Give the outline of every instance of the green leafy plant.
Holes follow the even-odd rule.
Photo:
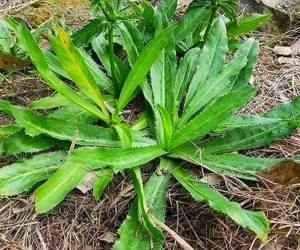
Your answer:
[[[248,85],[258,54],[258,44],[253,38],[243,42],[230,60],[227,59],[228,47],[226,25],[221,17],[214,18],[203,46],[196,46],[178,51],[178,44],[195,33],[195,23],[188,12],[185,17],[176,23],[159,26],[145,38],[132,22],[137,22],[134,18],[119,25],[113,34],[118,34],[118,43],[126,53],[126,59],[122,60],[114,55],[113,59],[118,75],[118,80],[113,75],[110,45],[111,39],[97,33],[91,42],[93,49],[102,65],[97,64],[87,52],[75,46],[71,36],[59,26],[54,28],[54,34],[48,38],[54,53],[40,49],[30,31],[23,24],[17,27],[17,36],[19,44],[29,56],[40,75],[57,94],[33,102],[29,108],[15,106],[6,101],[0,101],[0,110],[14,117],[16,124],[1,126],[0,131],[0,142],[3,154],[39,153],[0,169],[0,196],[12,196],[35,189],[35,205],[37,213],[45,213],[63,201],[67,194],[77,186],[91,170],[97,172],[93,185],[93,194],[97,201],[116,172],[127,171],[136,192],[136,198],[119,231],[120,237],[113,249],[161,249],[164,238],[161,227],[165,217],[166,204],[165,195],[171,175],[191,194],[195,200],[208,203],[213,209],[230,217],[238,224],[252,231],[263,241],[267,240],[269,229],[268,220],[262,212],[247,211],[237,203],[229,200],[185,168],[186,162],[203,167],[215,173],[255,181],[259,173],[280,163],[284,159],[253,158],[237,152],[246,149],[260,147],[287,136],[300,125],[300,99],[276,107],[260,117],[234,113],[240,108],[255,94],[255,87]],[[138,25],[148,21],[151,12],[160,13],[171,19],[177,6],[169,5],[170,1],[165,1],[155,9],[144,1],[141,7],[134,4],[133,8],[143,9]],[[145,100],[144,110],[133,124],[124,119],[124,110],[138,93],[141,88]],[[159,161],[157,169],[144,185],[142,178],[141,166]],[[100,10],[115,11],[105,0]],[[207,13],[205,9],[196,8],[192,15]],[[48,110],[47,116],[37,110]],[[120,89],[117,93],[115,84]],[[141,30],[150,27],[146,25]]]
[[[0,82],[4,80],[6,74],[11,74],[19,70],[25,70],[26,66],[26,59],[27,55],[25,51],[20,47],[17,41],[16,35],[15,35],[20,24],[21,23],[12,18],[4,18],[6,19],[0,18],[0,35],[1,33],[0,40]],[[49,31],[51,23],[51,19],[45,22],[35,29],[30,31],[35,41],[39,42],[41,38],[43,33]]]

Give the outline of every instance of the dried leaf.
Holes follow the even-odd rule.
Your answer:
[[[200,180],[203,182],[213,186],[218,185],[219,185],[224,182],[224,179],[219,175],[214,173],[211,173],[204,175]]]
[[[300,164],[294,161],[290,160],[286,160],[279,163],[275,165],[270,169],[262,172],[258,175],[265,179],[269,180],[269,181],[283,185],[287,185],[298,184],[300,183]]]
[[[0,69],[7,70],[7,71],[16,70],[21,70],[25,69],[26,65],[26,63],[25,61],[13,56],[0,53]]]
[[[107,232],[105,233],[100,237],[100,241],[104,241],[111,244],[115,242],[117,239],[116,234],[115,234],[111,232]]]
[[[96,172],[90,172],[92,173],[88,173],[85,177],[79,184],[76,188],[82,192],[84,194],[91,190],[93,187],[93,183],[94,179],[96,176]]]

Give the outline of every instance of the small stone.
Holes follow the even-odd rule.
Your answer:
[[[291,46],[292,54],[293,56],[300,55],[300,39],[299,39]]]
[[[273,50],[277,55],[281,55],[288,56],[292,54],[292,49],[290,47],[280,46],[275,46]]]
[[[298,65],[300,65],[300,58],[296,58],[284,57],[279,57],[278,60],[279,63],[282,64]]]

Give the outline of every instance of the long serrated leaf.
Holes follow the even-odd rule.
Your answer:
[[[190,82],[194,74],[199,62],[201,50],[200,48],[194,48],[190,50],[189,50],[180,61],[176,74],[176,76],[174,86],[174,98],[176,102],[176,107],[180,104],[185,92],[186,88]]]
[[[142,84],[146,76],[152,65],[157,59],[161,53],[163,49],[167,46],[169,41],[172,39],[172,35],[174,30],[174,26],[170,26],[159,33],[141,52],[139,56],[135,62],[132,69],[129,74],[124,84],[119,98],[117,104],[119,110],[122,110],[128,103],[131,99],[134,92],[140,84]]]
[[[33,101],[30,106],[30,108],[34,110],[37,109],[45,109],[45,110],[49,109],[56,108],[64,106],[69,105],[71,102],[63,96],[59,94],[55,94],[55,95],[42,98],[38,100]]]
[[[267,23],[271,18],[273,16],[270,14],[260,14],[254,13],[247,16],[239,17],[237,21],[235,22],[230,22],[227,26],[227,31],[229,36],[231,36],[236,37],[250,32],[260,26]]]
[[[188,144],[177,148],[171,153],[170,157],[179,158],[192,163],[196,165],[203,166],[211,171],[219,174],[223,174],[229,176],[234,176],[240,178],[251,180],[257,180],[257,173],[270,168],[283,160],[281,159],[257,158],[245,156],[236,153],[228,154],[222,154],[216,155],[207,153],[202,149],[192,144]]]
[[[203,85],[209,77],[213,76],[220,71],[223,67],[226,53],[228,49],[227,44],[226,30],[225,25],[221,18],[218,18],[212,27],[206,40],[200,55],[199,64],[196,71],[195,75],[194,75],[187,94],[185,102],[185,110],[193,107],[192,102],[196,102],[199,97],[199,94],[204,94],[199,91],[199,86]]]
[[[121,37],[122,45],[125,50],[127,54],[130,65],[133,65],[137,58],[139,53],[138,48],[133,39],[131,32],[128,30],[127,25],[131,25],[123,23],[117,26],[117,27]],[[139,32],[138,28],[135,32]]]
[[[242,209],[239,203],[233,202],[228,200],[228,199],[205,183],[201,182],[198,178],[180,166],[173,162],[165,160],[166,169],[170,170],[172,174],[181,184],[184,188],[188,190],[194,199],[198,201],[205,201],[209,203],[210,207],[219,212],[223,213],[227,215],[244,228],[250,229],[251,231],[255,232],[259,239],[260,239],[264,242],[268,240],[269,226],[268,221],[264,213],[260,212],[255,212],[249,211]]]
[[[207,104],[215,98],[227,92],[230,88],[232,84],[231,83],[235,76],[237,76],[244,66],[246,65],[247,61],[246,57],[242,54],[241,54],[227,64],[225,66],[218,74],[214,76],[207,79],[207,80],[198,84],[197,92],[194,97],[191,101],[185,108],[183,112],[182,117],[180,118],[178,126],[182,126],[196,113],[200,110]]]
[[[149,250],[151,249],[156,250],[161,250],[163,242],[163,238],[151,238],[151,236],[145,227],[141,224],[139,220],[138,209],[138,204],[136,200],[130,210],[128,215],[126,219],[121,226],[119,230],[120,238],[115,244],[113,248],[115,250],[127,250],[125,249],[138,250],[142,249]],[[155,173],[151,177],[145,186],[145,200],[148,207],[152,214],[158,219],[163,222],[165,217],[166,203],[165,193],[168,186],[169,180],[169,175],[160,175],[160,176]]]
[[[176,68],[176,55],[175,50],[167,48],[162,51],[160,56],[151,67],[150,75],[151,77],[151,84],[153,92],[154,102],[155,105],[159,105],[170,113],[174,112],[173,111],[173,106],[174,98],[173,91],[169,91],[173,88],[173,85],[175,80]]]
[[[143,184],[141,172],[139,167],[134,167],[136,168],[130,169],[130,176],[135,190],[137,194],[138,209],[139,213],[139,218],[140,222],[144,225],[149,232],[153,238],[158,239],[164,238],[163,237],[161,230],[155,225],[153,221],[150,217],[148,213],[148,207],[146,201]]]
[[[50,41],[53,48],[58,58],[64,69],[70,77],[76,84],[84,94],[92,99],[101,109],[104,115],[109,119],[108,111],[96,82],[93,76],[80,53],[78,49],[74,45],[71,40],[70,36],[60,26],[57,30],[57,34],[55,37],[51,37]]]
[[[178,23],[174,33],[175,42],[177,43],[181,41],[194,32],[205,20],[209,18],[210,12],[208,8],[204,7],[200,8],[189,11]]]
[[[43,135],[41,135],[33,137],[28,136],[22,131],[19,132],[10,136],[4,141],[3,146],[3,150],[6,155],[12,155],[20,153],[32,153],[42,151],[53,147],[61,143],[58,141],[50,137]]]
[[[156,130],[157,136],[159,143],[163,148],[167,149],[169,148],[173,133],[173,129],[174,131],[172,120],[168,112],[162,107],[158,105],[157,104],[155,112],[156,122]]]
[[[164,14],[165,14],[168,19],[172,18],[175,14],[177,6],[177,4],[178,0],[162,0],[159,5],[158,4],[157,11],[158,11]]]
[[[192,140],[198,137],[202,136],[216,128],[218,124],[224,120],[229,116],[237,109],[243,105],[247,101],[252,97],[255,92],[255,88],[245,85],[219,98],[202,112],[184,126],[179,128],[173,135],[171,146],[174,148],[182,144]],[[243,95],[240,94],[243,93]]]
[[[73,34],[72,35],[72,39],[73,43],[77,46],[81,46],[85,45],[93,39],[93,38],[101,33],[107,28],[108,24],[106,21],[104,16],[100,16],[102,17],[98,17],[89,21],[89,23],[79,30]]]
[[[68,122],[76,123],[81,124],[88,124],[92,125],[96,122],[98,118],[92,114],[83,109],[79,108],[75,105],[71,104],[63,107],[61,107],[49,115],[49,117],[51,117]]]
[[[125,149],[117,148],[102,148],[104,149],[96,148],[81,148],[73,152],[70,158],[71,161],[78,163],[86,164],[90,169],[96,169],[102,166],[113,166],[115,172],[145,164],[154,159],[167,153],[158,146],[148,146],[150,147],[130,148]],[[88,154],[88,158],[84,157]]]
[[[246,115],[242,114],[240,115],[234,115],[230,117],[224,121],[220,123],[214,131],[214,132],[219,133],[224,133],[225,131],[229,131],[236,128],[243,128],[255,126],[262,126],[280,122],[282,120],[279,118],[268,118],[256,115]]]
[[[19,41],[21,46],[25,49],[42,77],[47,83],[50,86],[63,96],[82,108],[85,109],[98,117],[103,120],[107,120],[98,109],[97,106],[93,105],[88,101],[83,98],[71,88],[69,87],[56,76],[50,69],[47,61],[44,55],[41,50],[37,45],[29,31],[23,24],[18,28],[17,37]]]
[[[75,163],[71,161],[66,161],[49,179],[36,190],[35,199],[35,206],[37,214],[45,213],[47,212],[61,202],[70,191],[75,188],[88,172],[88,168],[86,165],[79,163]]]
[[[20,107],[11,105],[9,102],[0,101],[0,110],[1,110],[10,114],[13,115],[19,125],[25,129],[26,133],[32,136],[36,136],[42,134],[46,134],[52,137],[60,140],[64,140],[73,141],[76,130],[78,135],[76,142],[78,144],[89,145],[108,146],[119,146],[120,144],[116,134],[112,129],[87,125],[83,125],[64,121],[50,117],[45,117],[36,113]]]
[[[239,48],[237,52],[237,55],[242,54],[246,56],[248,60],[247,64],[240,72],[235,81],[234,86],[236,87],[240,86],[244,84],[248,84],[250,81],[252,74],[253,69],[257,60],[258,55],[259,51],[259,43],[253,39],[248,39],[247,41],[242,44]]]
[[[0,168],[0,196],[6,196],[15,195],[29,190],[37,183],[41,181],[50,177],[53,172],[57,170],[64,160],[66,155],[64,152],[53,152],[51,153],[41,154],[33,157],[29,159],[24,159],[5,167]]]
[[[280,121],[275,123],[268,124],[255,126],[251,126],[246,128],[236,128],[222,136],[201,144],[200,147],[205,148],[206,152],[214,153],[229,152],[246,149],[258,147],[268,144],[276,140],[286,137],[300,125],[300,98],[298,97],[290,103],[280,105],[274,108],[267,113],[264,117],[273,119],[274,118],[280,119]]]

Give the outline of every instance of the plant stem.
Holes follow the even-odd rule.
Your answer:
[[[215,17],[217,11],[217,7],[216,0],[211,0],[211,5],[212,5],[210,18],[203,38],[203,42],[201,46],[202,47],[204,46],[205,42],[207,39],[209,33],[211,29],[213,21]]]
[[[114,51],[114,47],[113,40],[114,34],[113,25],[109,30],[109,53],[110,61],[111,73],[112,79],[114,83],[115,95],[115,97],[118,97],[119,91],[119,85],[117,79],[116,69],[115,64]]]

